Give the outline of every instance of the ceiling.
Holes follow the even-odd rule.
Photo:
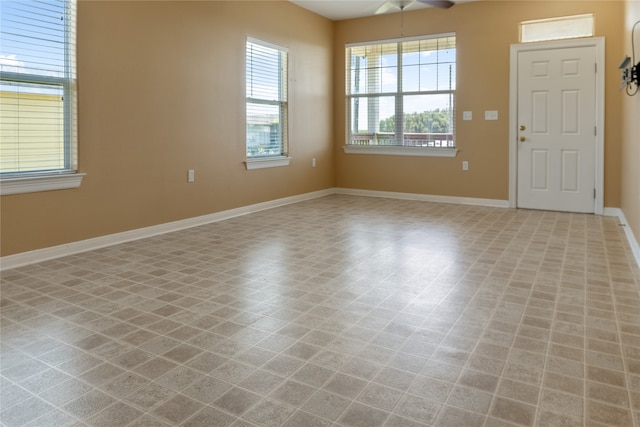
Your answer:
[[[386,0],[289,0],[289,1],[322,16],[335,21],[340,20],[356,18],[374,15],[376,11]],[[431,7],[418,1],[414,1],[404,10],[416,10]],[[386,13],[392,13],[399,12],[399,9],[394,8]],[[456,3],[463,3],[475,0],[457,0]]]

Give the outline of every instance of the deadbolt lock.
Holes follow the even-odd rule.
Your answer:
[[[520,126],[520,131],[523,131],[527,128],[523,125]]]

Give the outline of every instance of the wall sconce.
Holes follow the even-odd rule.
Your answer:
[[[640,62],[634,65],[630,57],[626,55],[618,67],[621,72],[621,84],[620,89],[626,87],[629,89],[631,85],[636,85],[636,93],[637,91],[637,87],[640,86]]]
[[[636,95],[640,89],[640,62],[635,63],[636,56],[635,47],[635,29],[640,23],[640,21],[636,21],[632,28],[631,35],[631,42],[633,59],[626,55],[618,67],[621,72],[621,83],[620,90],[624,88],[627,95],[632,96]],[[635,91],[632,87],[635,86]]]

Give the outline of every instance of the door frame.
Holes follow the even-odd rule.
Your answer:
[[[604,121],[605,99],[605,37],[588,38],[545,42],[539,42],[516,44],[510,45],[510,90],[509,113],[509,208],[517,208],[517,194],[518,158],[517,123],[518,113],[517,109],[518,101],[518,56],[520,52],[583,47],[594,47],[596,56],[596,98],[595,102],[596,116],[595,120],[597,129],[595,145],[595,183],[596,195],[594,203],[594,214],[604,215],[604,145],[605,125]]]

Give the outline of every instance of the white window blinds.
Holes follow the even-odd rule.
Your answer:
[[[287,148],[287,50],[288,49],[250,38],[246,42],[246,141],[247,157],[286,156]]]
[[[74,172],[76,167],[75,72],[75,0],[55,0],[21,1],[2,0],[0,23],[0,172],[4,177],[16,174],[43,172]]]

